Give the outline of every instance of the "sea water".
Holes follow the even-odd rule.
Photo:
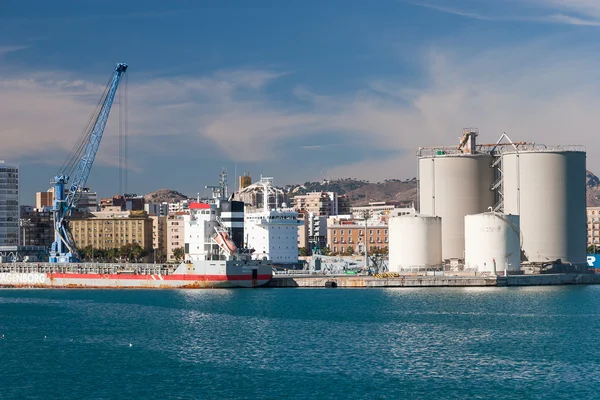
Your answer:
[[[228,399],[232,398],[307,399],[592,399],[600,399],[600,286],[516,288],[304,289],[167,290],[0,290],[0,399]]]

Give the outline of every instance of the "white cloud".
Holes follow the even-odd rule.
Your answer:
[[[0,46],[0,57],[1,57],[9,53],[15,52],[29,48],[27,47],[29,46],[15,45],[13,46]]]
[[[552,23],[583,26],[600,26],[600,2],[593,0],[509,0],[499,2],[484,2],[472,0],[464,1],[451,0],[442,2],[434,0],[427,2],[420,2],[409,0],[403,0],[407,3],[462,17],[487,21],[516,21]]]
[[[596,0],[525,0],[531,3],[536,4],[541,7],[550,8],[566,12],[574,13],[592,18],[600,18],[600,3]]]
[[[258,122],[262,111],[253,112],[248,106],[261,97],[260,92],[263,86],[282,74],[260,70],[237,70],[233,71],[219,71],[212,76],[196,78],[182,77],[136,81],[132,79],[128,87],[128,132],[129,136],[144,135],[168,135],[191,134],[206,131],[208,136],[228,149],[227,143],[221,142],[217,127],[223,117],[229,122],[235,122],[235,115],[244,120],[251,118]],[[15,158],[45,152],[47,162],[56,163],[69,151],[85,125],[104,89],[100,84],[70,77],[58,71],[30,72],[26,79],[20,76],[0,77],[0,133],[3,138],[3,151]],[[118,165],[119,99],[123,100],[124,80],[119,89],[121,94],[115,100],[97,160],[107,165]],[[237,100],[237,92],[246,90],[251,91],[250,100]],[[274,121],[272,113],[263,116],[264,120]],[[242,124],[245,129],[252,125]]]
[[[412,177],[416,170],[415,148],[424,145],[458,144],[461,128],[471,126],[480,127],[482,141],[493,142],[505,131],[514,140],[533,141],[550,145],[567,144],[579,144],[588,146],[588,166],[594,170],[600,170],[599,152],[595,147],[600,117],[597,111],[600,106],[598,94],[600,73],[594,69],[599,57],[587,55],[584,48],[570,51],[552,50],[549,44],[535,43],[516,48],[506,48],[473,55],[449,51],[434,51],[427,64],[431,83],[428,87],[410,93],[408,99],[404,90],[398,91],[398,97],[404,98],[408,106],[389,100],[385,102],[370,100],[356,105],[349,114],[355,118],[348,120],[348,125],[358,126],[366,132],[369,126],[386,149],[409,149],[408,154],[394,158],[368,162],[362,161],[329,170],[331,176],[352,176],[375,179]]]
[[[530,42],[517,47],[499,48],[484,52],[475,53],[452,49],[433,49],[422,62],[426,85],[408,87],[393,79],[374,78],[367,86],[353,94],[315,93],[308,88],[293,87],[288,89],[292,97],[285,102],[271,98],[267,87],[282,74],[267,70],[221,71],[209,76],[135,81],[132,77],[129,86],[129,134],[153,140],[152,136],[194,134],[201,140],[209,140],[234,162],[274,161],[276,151],[295,171],[271,171],[281,183],[308,165],[298,156],[300,148],[285,148],[284,143],[300,136],[336,133],[340,143],[305,143],[303,152],[315,150],[325,157],[324,162],[328,177],[354,177],[376,180],[416,176],[415,150],[420,146],[457,144],[462,127],[473,126],[480,128],[482,141],[493,142],[505,131],[513,139],[550,144],[582,144],[588,146],[590,169],[600,171],[600,155],[594,147],[600,120],[598,57],[595,50],[571,45],[567,50],[553,39],[545,41]],[[30,79],[0,77],[0,133],[3,143],[3,153],[15,157],[36,154],[45,160],[55,155],[60,164],[64,155],[54,150],[68,151],[85,124],[102,90],[102,85],[74,79],[65,75],[46,72],[31,75]],[[115,104],[97,161],[106,165],[118,165],[118,108]],[[136,155],[134,148],[129,150],[131,169],[136,168],[136,157],[163,157],[167,151],[176,156],[177,152],[164,141],[156,144],[155,154]],[[331,167],[327,156],[346,151],[339,164]],[[358,157],[347,148],[367,149],[369,156]],[[198,157],[202,157],[202,145],[198,146]]]

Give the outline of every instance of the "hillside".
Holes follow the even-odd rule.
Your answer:
[[[586,197],[588,207],[595,207],[600,206],[600,179],[590,171],[586,171],[587,198]]]
[[[417,181],[415,177],[410,180],[389,179],[382,182],[374,183],[362,180],[358,180],[349,178],[334,180],[328,180],[320,182],[306,182],[301,185],[289,185],[283,188],[289,194],[290,198],[310,192],[321,191],[328,191],[335,192],[348,196],[352,205],[365,205],[369,202],[384,201],[410,202],[415,202],[417,197]]]
[[[349,197],[351,204],[356,206],[369,204],[369,202],[382,201],[416,203],[417,199],[417,191],[418,181],[414,178],[411,180],[402,181],[398,180],[388,180],[384,182],[374,183],[370,183],[360,188],[344,193]]]
[[[334,191],[348,196],[353,206],[365,205],[369,202],[384,201],[409,202],[417,203],[418,199],[418,190],[417,192],[418,181],[414,178],[404,181],[396,179],[387,180],[383,182],[372,183],[370,182],[348,178],[339,180],[325,181],[323,183],[313,182],[308,182],[302,185],[291,185],[284,188],[290,192],[291,198],[296,194],[304,194],[311,191]],[[590,171],[586,171],[587,201],[587,206],[600,206],[600,179]]]
[[[188,199],[188,197],[179,192],[172,190],[166,189],[162,189],[154,192],[148,193],[143,196],[146,203],[160,203],[165,202],[169,203],[178,202],[182,200]]]
[[[416,178],[403,180],[395,179],[386,180],[382,182],[373,183],[366,181],[346,178],[335,180],[328,180],[320,182],[306,182],[300,185],[288,185],[282,188],[292,198],[296,195],[317,191],[330,191],[348,195],[352,206],[364,205],[370,202],[387,201],[411,203],[417,203],[417,190],[418,182]],[[600,179],[590,171],[586,171],[587,201],[587,206],[600,206]],[[189,198],[175,190],[162,189],[143,196],[146,202],[175,202]]]
[[[357,190],[367,185],[370,185],[370,182],[348,178],[343,179],[333,180],[325,180],[321,182],[306,182],[301,185],[288,185],[283,188],[282,189],[288,192],[290,196],[301,195],[311,192],[317,192],[326,191],[335,192],[341,194],[345,194],[349,192]]]

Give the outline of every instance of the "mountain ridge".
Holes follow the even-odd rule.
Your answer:
[[[370,202],[395,202],[407,205],[418,203],[418,180],[414,177],[407,179],[388,179],[381,182],[372,182],[351,178],[344,178],[332,180],[324,180],[320,182],[312,182],[308,181],[302,184],[288,185],[279,188],[289,194],[290,198],[311,192],[329,191],[348,196],[352,206],[366,205]],[[600,178],[588,170],[586,174],[586,202],[588,207],[600,206]],[[146,202],[178,201],[192,198],[174,190],[162,189],[144,195]]]

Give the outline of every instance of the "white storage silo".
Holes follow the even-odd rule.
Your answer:
[[[472,215],[466,215],[465,220],[465,269],[474,270],[481,272],[495,272],[500,275],[505,269],[509,272],[520,271],[520,252],[521,246],[519,222],[519,216],[490,212]]]
[[[488,154],[458,154],[454,155],[441,155],[429,157],[420,157],[419,162],[419,191],[420,213],[442,217],[442,259],[464,259],[464,216],[471,214],[483,213],[495,204],[495,194],[492,190],[495,175],[492,166],[492,157]]]
[[[394,272],[423,269],[429,267],[442,265],[442,221],[440,217],[428,216],[417,214],[412,215],[398,216],[390,218],[388,223],[389,233],[389,271]]]
[[[586,155],[584,151],[563,151],[540,150],[505,153],[502,157],[502,184],[504,213],[519,214],[523,246],[523,261],[536,262],[560,261],[576,264],[586,264],[587,223],[586,218]]]

